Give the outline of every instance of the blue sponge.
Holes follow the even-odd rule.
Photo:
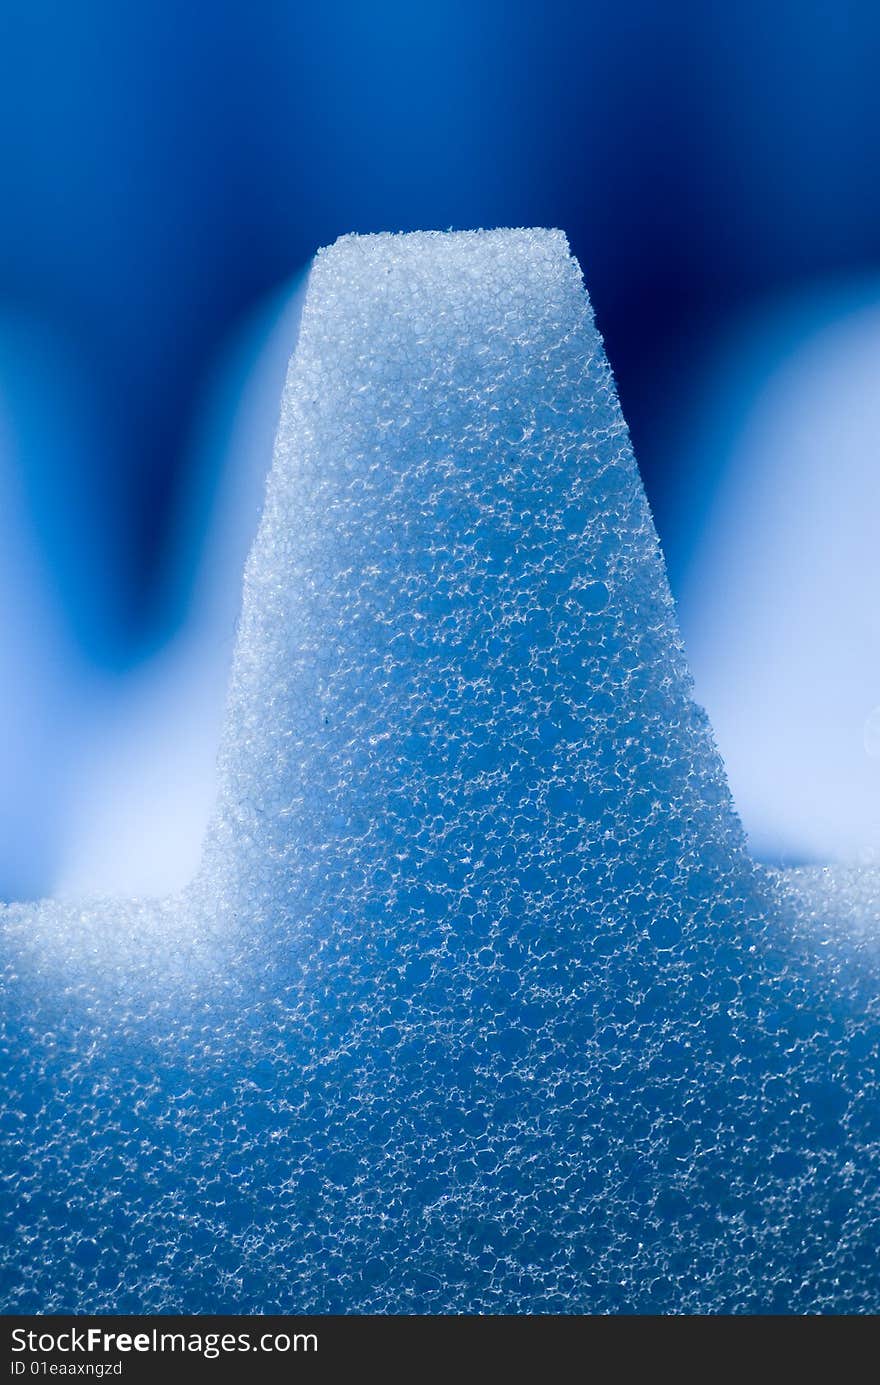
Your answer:
[[[183,897],[156,903],[47,904],[6,910],[9,1173],[6,1311],[568,1313],[880,1311],[877,954],[812,881],[774,878],[751,864],[705,716],[695,705],[656,537],[580,272],[560,232],[516,231],[345,238],[317,257],[287,383],[262,525],[245,573],[242,616],[221,756],[221,792],[199,876]]]

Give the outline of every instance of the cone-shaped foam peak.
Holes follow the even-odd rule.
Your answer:
[[[880,1309],[880,1147],[876,948],[836,925],[843,905],[866,917],[877,882],[801,880],[788,897],[749,864],[705,720],[693,706],[658,545],[579,272],[558,232],[350,237],[317,257],[288,383],[262,527],[249,563],[222,760],[223,790],[199,881],[184,898],[154,904],[0,910],[7,941],[4,1035],[9,1216],[4,1308],[28,1312],[836,1312]],[[108,938],[135,940],[108,966]]]
[[[567,912],[610,889],[618,906],[648,914],[671,861],[705,870],[706,852],[726,869],[743,851],[720,765],[702,716],[694,707],[657,539],[579,269],[559,231],[523,230],[345,238],[316,258],[287,385],[264,519],[246,571],[243,612],[223,757],[224,794],[208,865],[224,896],[242,901],[263,890],[325,927],[367,912],[407,921],[484,904],[500,926],[506,907],[550,909],[563,927]]]

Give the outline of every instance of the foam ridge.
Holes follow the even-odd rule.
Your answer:
[[[816,892],[759,870],[750,861],[707,720],[695,703],[654,527],[580,271],[560,231],[518,230],[346,237],[316,258],[288,378],[261,528],[245,570],[241,621],[221,755],[221,791],[198,880],[175,901],[6,909],[7,1203],[4,1309],[11,1312],[870,1312],[880,1308],[877,951],[842,929],[816,947]]]

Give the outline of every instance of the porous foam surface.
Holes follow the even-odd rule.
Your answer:
[[[662,559],[580,273],[559,232],[512,231],[346,238],[316,259],[287,386],[263,521],[249,562],[221,763],[222,791],[200,876],[186,896],[159,904],[44,905],[6,910],[7,1200],[6,1311],[475,1312],[842,1312],[880,1309],[880,1127],[876,952],[860,933],[827,927],[817,946],[816,892],[757,871],[749,860],[704,715],[693,705]]]

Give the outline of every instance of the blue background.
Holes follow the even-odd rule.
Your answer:
[[[197,402],[221,344],[304,267],[315,248],[349,231],[535,224],[562,226],[584,268],[676,589],[714,484],[712,458],[696,462],[672,445],[673,423],[719,325],[769,296],[819,278],[873,270],[880,259],[880,184],[878,177],[880,10],[839,0],[802,3],[499,3],[226,3],[6,0],[0,18],[0,384],[20,423],[12,466],[59,604],[60,639],[98,667],[125,672],[156,650],[183,621],[210,514],[210,486],[186,553],[169,578],[169,540],[190,481]],[[4,646],[26,635],[6,628]]]

